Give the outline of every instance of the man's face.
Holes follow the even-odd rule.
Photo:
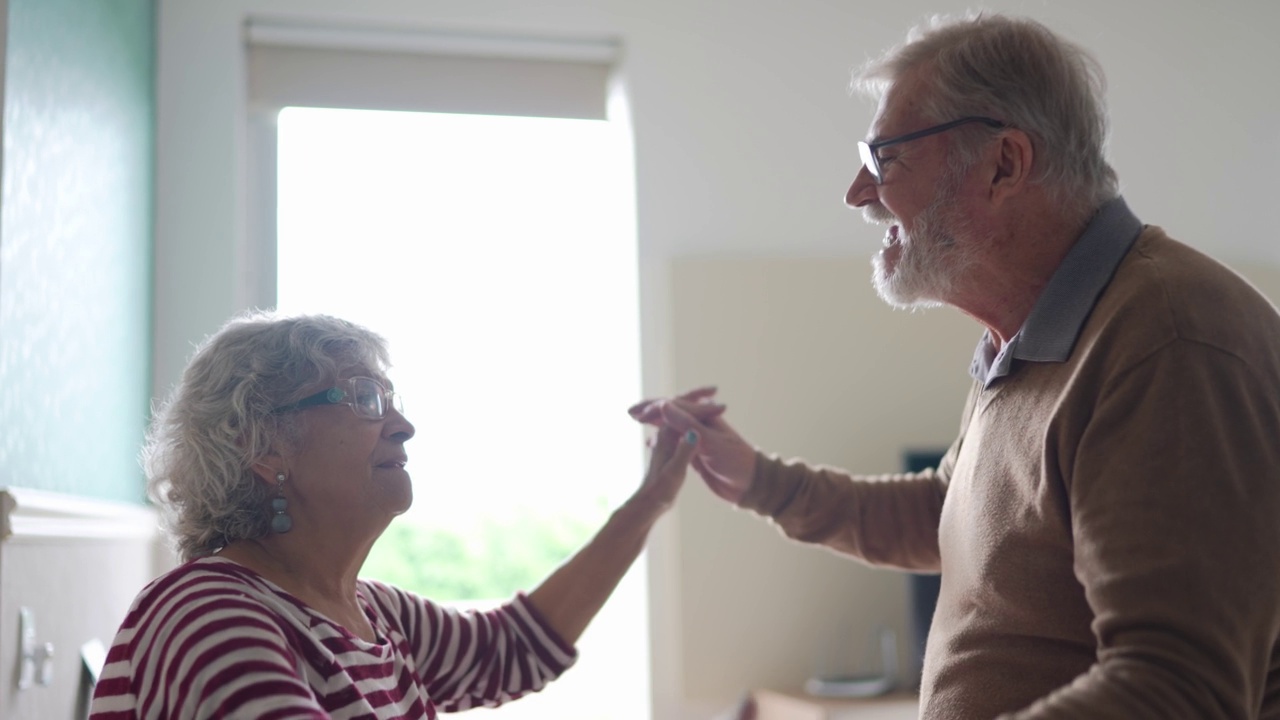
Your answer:
[[[883,184],[876,185],[864,167],[848,191],[845,202],[852,207],[861,207],[866,221],[887,226],[882,248],[873,259],[873,283],[883,300],[897,307],[929,307],[953,301],[959,285],[975,264],[972,244],[965,241],[968,231],[960,195],[965,178],[948,167],[947,138],[937,134],[880,150]],[[914,99],[920,89],[910,74],[894,85],[882,98],[870,131],[873,140],[899,136],[932,125],[923,118]]]
[[[882,299],[898,308],[929,307],[941,305],[953,296],[957,285],[974,263],[970,245],[960,240],[966,227],[956,202],[959,181],[948,172],[937,185],[933,201],[913,217],[899,218],[884,203],[863,206],[863,217],[870,223],[888,225],[881,250],[872,258],[874,286]]]

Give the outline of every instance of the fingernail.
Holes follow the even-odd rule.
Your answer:
[[[687,444],[693,445],[697,443],[698,435],[694,430],[690,430],[686,432],[684,439]]]

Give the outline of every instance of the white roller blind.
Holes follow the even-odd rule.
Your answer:
[[[617,42],[607,39],[565,39],[475,35],[386,28],[355,28],[253,19],[247,24],[249,100],[255,110],[273,110],[288,106],[331,107],[545,117],[605,119],[608,78],[617,56]]]

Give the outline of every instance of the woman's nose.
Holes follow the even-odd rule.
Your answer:
[[[387,421],[384,426],[384,433],[403,442],[412,438],[416,431],[414,426],[402,413],[398,408],[393,406],[388,408],[386,417]]]

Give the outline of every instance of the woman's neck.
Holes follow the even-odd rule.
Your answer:
[[[342,558],[335,554],[320,552],[298,552],[297,548],[304,544],[283,536],[270,536],[262,539],[244,539],[233,542],[219,552],[218,556],[247,567],[362,639],[374,641],[374,634],[356,596],[356,579],[366,551],[357,558]]]

